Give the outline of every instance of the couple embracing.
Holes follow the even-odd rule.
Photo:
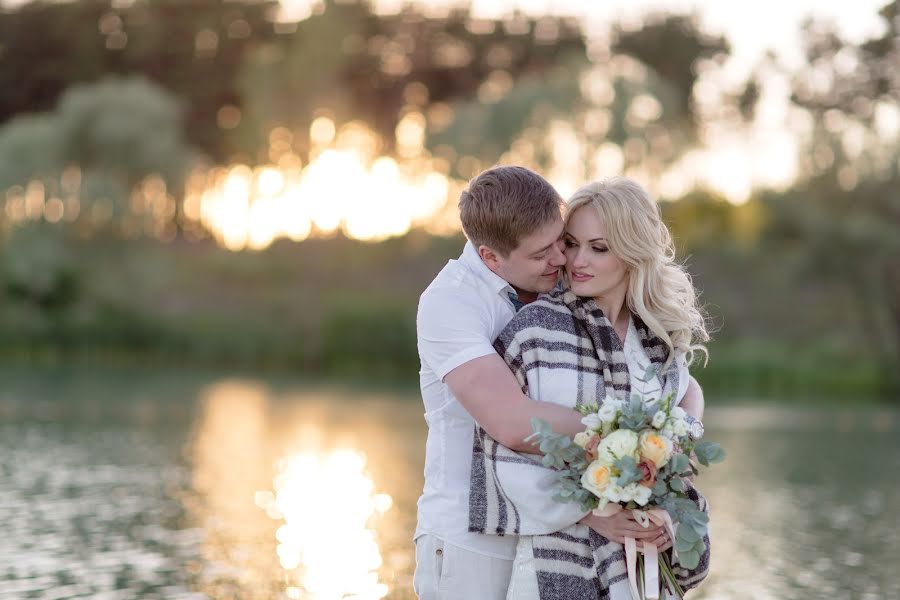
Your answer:
[[[444,267],[420,298],[417,320],[421,386],[428,428],[424,490],[417,506],[415,592],[421,600],[631,599],[623,545],[628,537],[666,552],[673,544],[664,527],[639,523],[628,510],[606,517],[584,512],[577,504],[553,501],[554,472],[535,461],[536,447],[524,440],[532,433],[531,418],[546,420],[554,431],[572,436],[584,429],[576,406],[602,402],[605,397],[628,398],[631,390],[655,386],[657,398],[670,393],[690,417],[696,435],[702,434],[703,394],[687,367],[709,338],[689,276],[674,260],[673,243],[654,200],[636,183],[623,177],[585,185],[566,204],[545,178],[521,166],[499,166],[481,173],[470,182],[459,201],[461,222],[468,241],[461,256]],[[709,570],[708,549],[695,569],[674,568],[682,589],[696,587]],[[520,471],[496,469],[500,462],[524,464]],[[705,499],[693,491],[695,502],[705,511]],[[656,379],[643,376],[653,366]]]

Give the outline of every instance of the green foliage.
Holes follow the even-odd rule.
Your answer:
[[[694,447],[694,452],[696,453],[698,461],[705,466],[709,466],[710,464],[722,462],[725,458],[725,452],[718,443],[703,441],[698,443]]]
[[[7,189],[15,185],[22,185],[33,179],[41,179],[58,174],[62,161],[61,153],[62,149],[61,136],[55,119],[48,115],[28,115],[16,118],[0,127],[0,189]]]
[[[173,187],[179,186],[189,165],[190,154],[182,138],[181,108],[173,96],[157,86],[140,77],[105,79],[97,83],[76,85],[65,92],[54,115],[62,146],[60,150],[61,159],[67,164],[76,164],[87,170],[120,174],[128,190],[148,174],[159,174]]]
[[[191,153],[182,138],[181,108],[173,97],[157,86],[141,78],[131,77],[126,79],[108,78],[95,83],[77,85],[64,92],[56,110],[45,114],[19,116],[0,128],[0,187],[25,186],[32,180],[44,180],[47,195],[62,195],[59,184],[63,169],[71,165],[79,166],[81,174],[80,196],[82,225],[89,220],[95,200],[112,205],[113,224],[130,212],[126,205],[131,191],[138,182],[151,174],[162,176],[170,191],[177,194],[191,161]]]
[[[672,496],[666,499],[663,504],[664,508],[668,511],[674,521],[678,524],[676,530],[675,548],[677,555],[677,562],[687,569],[695,568],[699,563],[700,557],[705,550],[704,536],[706,536],[708,529],[709,518],[707,514],[699,510],[691,500]]]
[[[411,311],[395,304],[380,302],[360,297],[357,302],[352,302],[353,298],[349,298],[327,311],[322,328],[322,340],[321,363],[326,373],[396,376],[416,371],[418,360],[415,342],[415,317]]]
[[[630,55],[652,69],[674,89],[679,118],[692,121],[696,118],[693,102],[694,85],[698,77],[697,61],[727,55],[730,49],[726,39],[703,34],[697,24],[694,17],[679,15],[660,15],[656,18],[650,18],[640,28],[631,30],[618,30],[612,48],[614,52]]]
[[[648,416],[644,409],[644,404],[642,397],[635,395],[622,407],[622,415],[619,420],[619,427],[629,429],[638,430],[649,424]]]
[[[641,481],[642,475],[637,468],[637,463],[633,457],[626,456],[617,460],[615,464],[615,468],[619,469],[619,474],[616,480],[617,484],[624,487],[629,484]]]
[[[679,454],[674,455],[670,467],[671,473],[681,473],[686,471],[689,467],[689,459],[687,455],[679,453]],[[682,489],[677,491],[683,491]]]
[[[455,107],[453,120],[448,126],[440,131],[429,132],[427,143],[433,149],[443,145],[451,147],[457,154],[487,158],[502,155],[529,126],[543,127],[554,115],[564,119],[574,108],[582,104],[578,83],[581,73],[590,65],[582,53],[579,57],[573,53],[572,57],[550,73],[526,75],[516,80],[510,91],[497,101],[485,103],[475,99],[458,102]],[[462,174],[465,178],[471,174]]]
[[[585,404],[575,407],[576,411],[583,415],[586,415],[592,413],[596,413],[599,409],[599,405],[595,403],[588,403],[590,404]]]
[[[61,228],[43,224],[34,224],[18,228],[3,242],[0,257],[0,280],[8,302],[42,313],[48,318],[55,319],[72,307],[79,298],[81,279],[71,259],[67,237]]]
[[[581,486],[581,474],[588,465],[584,449],[573,443],[571,437],[553,432],[549,423],[541,419],[534,417],[530,420],[533,431],[525,440],[536,444],[543,454],[542,461],[543,465],[557,470],[557,485],[554,495],[554,500],[560,502],[574,502],[579,504],[585,512],[598,507],[598,498]]]

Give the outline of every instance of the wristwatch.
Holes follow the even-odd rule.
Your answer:
[[[695,418],[690,415],[685,415],[684,419],[688,427],[688,435],[692,440],[696,441],[702,438],[704,434],[704,426],[701,420]]]

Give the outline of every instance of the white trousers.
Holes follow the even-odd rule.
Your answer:
[[[466,550],[425,533],[416,539],[416,568],[414,578],[414,590],[420,600],[506,600],[513,561],[492,557]]]

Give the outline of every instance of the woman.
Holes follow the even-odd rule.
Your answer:
[[[691,380],[686,367],[697,353],[707,352],[701,343],[709,339],[689,276],[675,261],[671,237],[660,217],[658,206],[638,184],[623,177],[587,185],[576,192],[567,206],[565,239],[566,271],[564,285],[521,310],[497,339],[496,346],[531,398],[573,406],[600,402],[608,395],[627,399],[633,389],[656,399],[672,393],[677,404],[685,397]],[[662,528],[643,529],[627,512],[607,518],[590,515],[561,531],[545,515],[529,512],[528,499],[535,494],[553,494],[556,478],[553,470],[542,466],[533,456],[519,455],[498,445],[481,430],[476,434],[470,501],[470,529],[487,533],[520,535],[508,598],[631,598],[621,543],[627,535],[667,550],[672,544]],[[696,569],[689,571],[676,566],[675,571],[683,588],[695,587],[708,571],[708,551]],[[699,418],[702,403],[682,407]],[[705,510],[705,501],[691,489],[692,498]],[[653,366],[654,376],[644,378],[648,366]]]

